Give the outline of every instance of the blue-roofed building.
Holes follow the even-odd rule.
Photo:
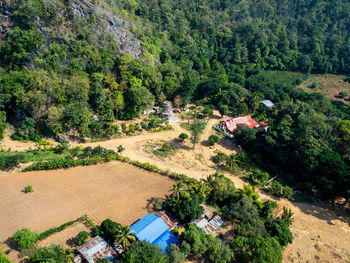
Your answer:
[[[160,247],[162,251],[166,251],[168,247],[172,244],[179,244],[179,239],[172,234],[169,230],[169,226],[163,221],[161,217],[149,213],[141,219],[139,220],[130,227],[130,230],[134,230],[133,234],[137,237],[138,240],[143,241],[145,240]]]

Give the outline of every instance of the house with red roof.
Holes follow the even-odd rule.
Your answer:
[[[223,119],[220,124],[219,127],[224,132],[233,134],[237,128],[238,125],[244,125],[249,127],[250,128],[258,127],[261,125],[253,119],[250,115],[241,117],[233,118],[228,118],[228,117]]]

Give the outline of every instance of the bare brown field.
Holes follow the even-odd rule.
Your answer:
[[[344,82],[345,76],[336,75],[328,74],[314,74],[307,77],[309,78],[297,87],[309,92],[319,92],[323,94],[329,98],[333,100],[341,101],[345,103],[349,103],[348,99],[350,95],[350,82]],[[339,97],[338,94],[341,92],[348,92],[348,97],[344,99]],[[319,87],[315,89],[308,88],[315,82],[319,83]]]
[[[65,222],[69,221],[86,214],[98,224],[105,219],[109,218],[118,222],[129,225],[146,214],[148,201],[151,197],[162,197],[167,194],[173,182],[168,178],[145,171],[127,164],[115,162],[86,167],[80,167],[63,170],[31,172],[0,177],[0,205],[1,209],[0,218],[0,240],[7,240],[15,231],[24,227],[29,227],[38,232],[42,232],[52,227],[58,226]],[[34,192],[26,195],[23,191],[25,185],[33,185]]]

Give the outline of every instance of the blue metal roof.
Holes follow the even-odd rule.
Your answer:
[[[173,235],[170,231],[166,230],[163,234],[156,239],[152,244],[154,244],[158,245],[161,249],[162,251],[166,251],[167,248],[172,244],[179,244],[179,239]]]
[[[169,245],[174,243],[178,245],[179,241],[168,229],[168,225],[158,216],[152,214],[148,214],[130,227],[130,230],[134,230],[133,234],[141,241],[145,240],[153,244],[158,245],[164,252],[166,249]]]

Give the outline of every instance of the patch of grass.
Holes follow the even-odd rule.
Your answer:
[[[281,85],[286,84],[298,85],[307,79],[307,75],[300,73],[296,72],[280,71],[264,71],[260,73],[260,74],[270,81],[281,84]]]
[[[191,131],[191,124],[186,123],[188,122],[184,122],[180,124],[180,128],[181,127],[186,130],[189,131]]]
[[[161,147],[158,149],[154,149],[153,153],[158,156],[163,157],[167,157],[174,154],[176,150],[176,148],[170,143],[163,143]]]

